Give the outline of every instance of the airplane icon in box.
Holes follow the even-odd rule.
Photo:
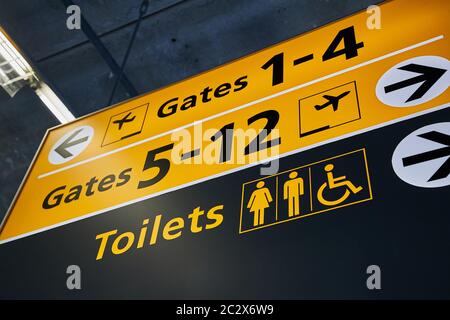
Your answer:
[[[303,98],[299,100],[299,117],[300,137],[304,137],[310,135],[357,120],[361,118],[357,94],[356,81],[350,82],[310,96]]]
[[[132,122],[136,117],[136,115],[132,116],[134,117],[129,118],[130,115],[131,117],[132,112],[128,112],[124,118],[113,121],[114,124],[118,124],[118,130],[121,130],[123,125],[128,122]]]
[[[114,115],[110,118],[107,130],[102,143],[102,147],[137,135],[142,132],[147,111],[148,104],[144,104],[139,106]]]
[[[339,106],[339,100],[346,96],[351,92],[349,91],[345,91],[345,92],[337,96],[325,95],[323,95],[323,98],[327,99],[329,101],[321,105],[315,105],[315,109],[317,110],[321,110],[331,105],[332,105],[333,111],[337,111]]]

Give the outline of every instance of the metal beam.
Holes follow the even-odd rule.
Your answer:
[[[137,91],[128,79],[125,74],[120,75],[121,73],[121,68],[107,49],[101,41],[95,32],[81,14],[81,28],[84,33],[89,40],[94,46],[101,56],[106,62],[116,78],[120,76],[120,81],[125,89],[131,97],[139,95]],[[66,7],[74,4],[72,0],[61,0]]]

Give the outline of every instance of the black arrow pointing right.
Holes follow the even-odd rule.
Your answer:
[[[67,148],[77,145],[84,142],[88,140],[89,136],[88,136],[72,141],[72,139],[80,133],[83,129],[79,129],[72,134],[62,143],[56,148],[53,150],[56,152],[65,159],[74,155],[68,151]]]
[[[404,102],[406,103],[421,98],[443,75],[447,70],[429,66],[412,63],[398,68],[398,69],[417,73],[421,73],[419,75],[384,87],[385,93],[387,93],[401,89],[418,83],[423,82],[421,86]]]
[[[449,157],[444,163],[430,178],[428,182],[444,178],[446,178],[450,173],[450,135],[445,134],[437,131],[431,131],[426,133],[418,135],[419,137],[438,143],[445,145],[445,147],[414,155],[402,159],[404,167],[432,160],[447,156]]]

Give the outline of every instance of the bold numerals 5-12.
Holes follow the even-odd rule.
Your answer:
[[[279,137],[268,141],[264,141],[276,126],[279,120],[279,113],[274,110],[267,110],[250,117],[247,121],[248,126],[259,120],[265,120],[266,122],[263,129],[259,133],[243,150],[245,155],[260,151],[281,144],[281,138]],[[140,180],[138,184],[138,189],[146,188],[157,183],[165,177],[169,171],[171,163],[169,159],[162,157],[157,159],[157,156],[162,153],[172,150],[174,146],[174,142],[164,146],[148,151],[142,171],[143,173],[153,168],[159,169],[156,175],[146,180]],[[210,138],[212,142],[220,141],[221,145],[221,154],[219,159],[219,163],[226,162],[231,159],[231,153],[232,149],[235,123],[233,122],[225,125]]]

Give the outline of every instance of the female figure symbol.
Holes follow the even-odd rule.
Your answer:
[[[250,197],[247,207],[254,215],[253,224],[254,227],[259,226],[264,224],[264,213],[265,209],[269,207],[273,199],[268,188],[264,187],[265,183],[264,181],[259,181],[256,185],[257,190],[254,190]]]

